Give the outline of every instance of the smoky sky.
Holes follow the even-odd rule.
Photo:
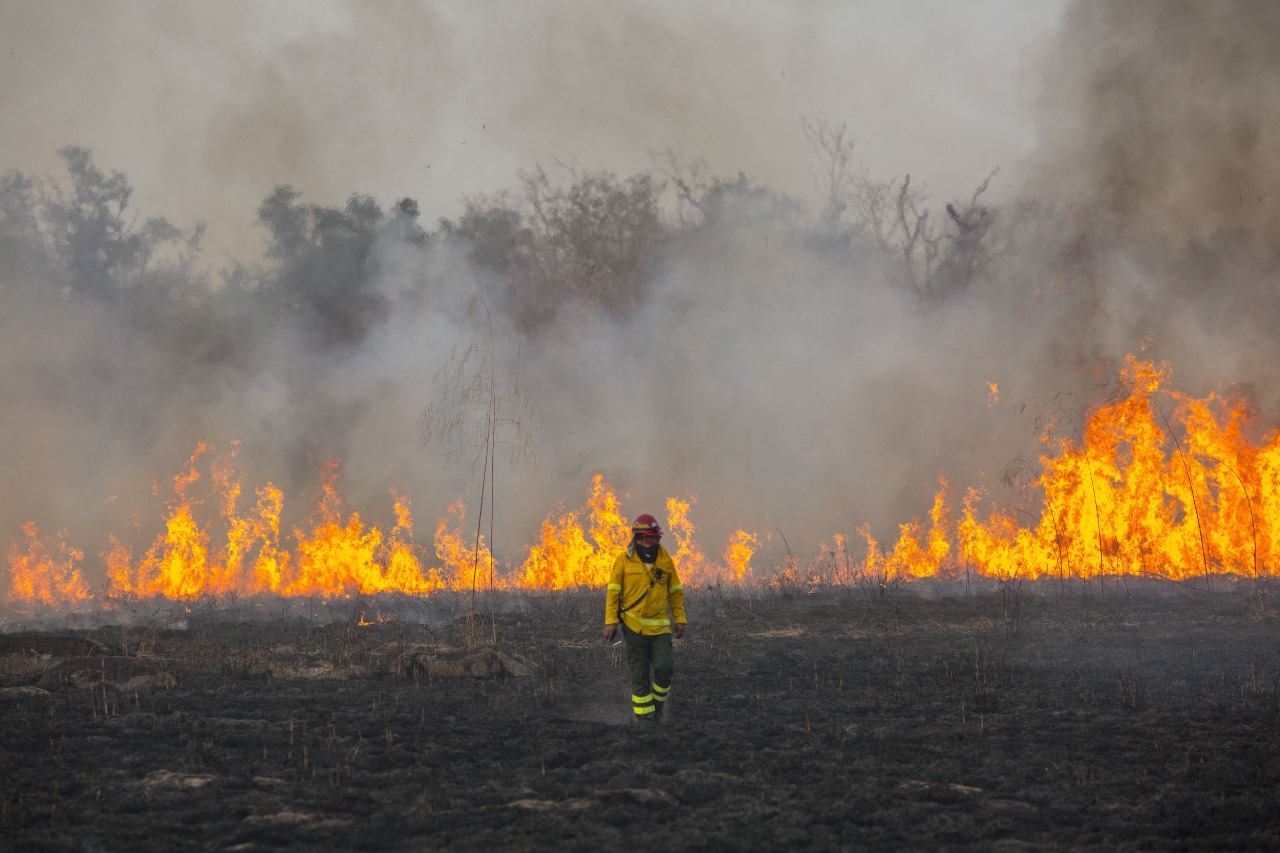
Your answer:
[[[1036,179],[1026,192],[1059,200],[1094,233],[1098,317],[1093,334],[1112,350],[1148,333],[1156,351],[1173,360],[1192,384],[1212,378],[1254,384],[1267,417],[1275,421],[1274,352],[1276,255],[1280,245],[1280,200],[1275,191],[1280,171],[1280,114],[1277,110],[1279,63],[1274,46],[1280,31],[1280,10],[1266,2],[1152,3],[1080,4],[1069,9],[1052,53],[1041,101],[1041,132]]]
[[[1078,423],[1128,351],[1167,360],[1186,391],[1246,389],[1263,425],[1276,422],[1275,264],[1279,238],[1277,13],[1271,3],[1227,3],[1025,4],[699,4],[174,4],[8,3],[0,12],[0,107],[9,120],[0,167],[59,181],[58,148],[85,145],[101,170],[121,169],[135,186],[130,215],[166,217],[183,229],[206,222],[205,248],[189,275],[167,278],[166,309],[135,315],[62,293],[35,265],[3,264],[3,527],[11,532],[29,518],[83,547],[90,574],[109,529],[145,546],[159,529],[170,480],[200,440],[225,453],[236,440],[247,494],[271,479],[308,513],[320,462],[341,457],[348,508],[385,522],[393,486],[411,494],[421,542],[456,497],[476,498],[476,470],[444,463],[442,442],[421,444],[419,416],[433,397],[436,372],[476,335],[465,305],[492,283],[457,246],[416,253],[381,245],[364,295],[382,307],[358,333],[335,343],[301,310],[268,332],[197,306],[217,306],[229,266],[257,269],[259,288],[279,281],[256,211],[275,186],[292,185],[305,202],[341,207],[352,193],[368,193],[388,211],[403,196],[418,200],[424,230],[460,213],[464,196],[518,191],[520,170],[654,172],[654,151],[674,149],[725,179],[741,172],[800,210],[784,223],[763,193],[729,221],[690,230],[651,259],[635,310],[618,318],[569,301],[535,331],[501,336],[494,354],[537,404],[536,462],[495,465],[499,552],[517,560],[548,512],[580,506],[597,471],[625,494],[623,513],[663,512],[665,497],[692,498],[703,549],[715,554],[735,526],[774,536],[755,566],[763,574],[786,542],[803,556],[821,541],[867,524],[882,543],[928,509],[940,474],[958,491],[985,486],[994,504],[1016,501],[999,479],[1011,459],[1038,454],[1037,416]],[[899,261],[869,239],[815,240],[822,195],[800,120],[817,116],[849,125],[859,163],[874,182],[913,174],[945,258],[964,239],[941,206],[962,206],[990,173],[988,263],[945,299],[922,300],[904,285]],[[513,326],[494,300],[498,327]]]
[[[784,192],[812,193],[811,161],[798,121],[806,115],[850,122],[867,166],[887,176],[911,171],[946,196],[965,192],[991,168],[1025,154],[1032,133],[1024,111],[1034,93],[1028,62],[1060,14],[1058,5],[987,2],[959,8],[945,2],[828,4],[736,2],[594,4],[587,2],[397,2],[362,4],[336,0],[175,4],[146,0],[46,4],[19,0],[0,7],[0,104],[8,118],[0,152],[5,168],[57,171],[56,149],[69,144],[89,146],[102,163],[129,173],[147,213],[184,223],[207,220],[209,248],[237,258],[260,245],[252,211],[271,186],[288,183],[316,201],[339,202],[352,192],[417,198],[428,218],[456,214],[462,195],[506,189],[518,170],[559,160],[626,174],[651,167],[650,151],[672,146],[702,159],[719,175],[743,171]]]

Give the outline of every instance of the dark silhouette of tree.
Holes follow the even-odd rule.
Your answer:
[[[0,179],[0,238],[25,270],[37,272],[70,295],[114,306],[122,316],[129,316],[144,301],[153,300],[169,286],[165,273],[168,268],[186,261],[199,250],[204,226],[185,232],[162,218],[148,218],[138,227],[137,217],[128,216],[133,189],[124,173],[114,170],[108,175],[95,166],[89,149],[72,146],[59,151],[66,165],[71,184],[69,191],[51,181],[34,181],[14,171]],[[168,264],[151,264],[160,253],[167,253]]]
[[[711,178],[706,175],[705,165],[698,161],[687,161],[676,150],[668,149],[657,155],[661,170],[675,188],[677,207],[677,226],[687,237],[719,229],[751,228],[798,233],[808,228],[805,205],[789,196],[760,185],[742,172],[731,178]]]
[[[417,205],[412,199],[402,200],[395,216],[389,219],[372,197],[353,194],[342,209],[299,203],[299,193],[290,186],[280,186],[260,204],[257,221],[272,235],[267,257],[279,264],[267,298],[275,300],[281,310],[290,314],[304,328],[314,331],[321,346],[348,345],[361,341],[388,312],[387,300],[376,288],[376,275],[379,270],[373,251],[380,238],[422,247],[427,243],[426,234],[416,225]]]
[[[539,328],[551,320],[559,303],[541,288],[534,234],[521,213],[510,203],[505,195],[490,197],[477,196],[466,200],[463,215],[456,220],[442,219],[439,232],[447,244],[459,247],[464,251],[475,269],[485,280],[485,291],[495,294],[496,308],[511,320],[520,331],[527,331]]]
[[[608,172],[580,175],[570,171],[571,182],[567,187],[553,183],[541,167],[522,175],[540,269],[546,285],[557,279],[563,282],[569,296],[619,319],[633,315],[646,290],[650,269],[662,242],[664,231],[659,213],[658,198],[662,188],[647,174],[637,174],[623,181]]]
[[[581,174],[566,167],[567,181],[556,181],[541,167],[522,174],[523,196],[515,205],[504,196],[471,199],[458,221],[441,221],[442,234],[465,248],[477,269],[489,275],[498,292],[497,306],[511,318],[517,331],[532,334],[552,320],[562,308],[574,302],[590,313],[623,320],[632,316],[643,301],[653,269],[668,235],[658,205],[662,187],[651,175],[639,174],[623,180],[608,172]]]
[[[40,201],[33,181],[18,171],[13,170],[0,175],[0,274],[0,289],[11,287],[16,280],[27,280],[52,276],[52,259],[44,240],[38,215]]]
[[[969,287],[975,277],[991,260],[991,251],[985,240],[995,217],[989,208],[979,203],[980,197],[987,190],[990,180],[997,173],[993,172],[975,191],[966,205],[961,208],[949,202],[944,208],[958,232],[949,236],[949,245],[940,263],[935,280],[935,290],[942,293],[957,292]]]
[[[965,206],[944,205],[955,233],[944,233],[931,222],[927,194],[912,186],[910,174],[884,182],[872,178],[864,165],[854,166],[854,143],[845,124],[832,125],[821,119],[804,119],[801,126],[819,164],[815,172],[825,201],[820,230],[831,239],[859,240],[874,246],[892,260],[903,285],[924,301],[946,298],[966,289],[993,256],[986,240],[995,212],[978,202],[998,170],[993,171],[977,188]]]

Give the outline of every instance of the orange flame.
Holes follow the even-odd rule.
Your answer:
[[[1259,446],[1243,436],[1247,413],[1243,400],[1210,396],[1200,401],[1169,391],[1170,413],[1157,397],[1168,378],[1168,367],[1130,356],[1120,376],[1127,393],[1090,411],[1079,443],[1042,436],[1046,447],[1056,444],[1057,456],[1041,455],[1042,474],[1033,485],[1039,497],[1039,517],[1030,514],[1024,524],[1016,509],[994,510],[983,523],[976,515],[981,493],[971,490],[964,504],[963,519],[953,532],[943,519],[935,517],[934,532],[944,530],[967,566],[992,577],[1090,577],[1107,574],[1152,575],[1175,579],[1218,573],[1257,575],[1280,554],[1280,499],[1275,466],[1280,460],[1280,433],[1274,432]],[[938,541],[927,549],[920,545],[921,530],[904,524],[896,550],[917,577],[948,572],[947,555]]]
[[[755,552],[760,548],[759,540],[756,534],[737,529],[731,536],[723,555],[725,564],[728,569],[729,577],[733,582],[742,583],[750,567],[750,561]]]
[[[522,586],[531,589],[563,589],[582,585],[601,586],[607,582],[614,560],[619,552],[627,547],[630,537],[628,521],[620,514],[620,503],[616,494],[603,480],[602,475],[596,474],[593,478],[591,493],[585,506],[581,510],[562,515],[557,521],[549,514],[542,524],[539,544],[531,547],[521,569]],[[581,520],[583,513],[587,519],[587,530],[583,528]]]
[[[449,506],[447,518],[440,521],[437,527],[435,538],[435,555],[444,564],[436,577],[442,580],[443,586],[455,590],[501,589],[502,585],[497,575],[492,555],[481,534],[472,540],[462,529],[466,507],[460,498]],[[452,530],[448,524],[448,517],[455,521]]]
[[[1080,578],[1124,574],[1183,579],[1220,573],[1257,576],[1280,559],[1280,430],[1250,441],[1250,413],[1242,398],[1212,395],[1200,400],[1166,389],[1168,366],[1128,356],[1121,373],[1123,393],[1090,409],[1078,441],[1057,437],[1051,424],[1041,436],[1040,473],[1018,506],[979,510],[991,497],[981,488],[969,488],[954,511],[948,482],[941,477],[927,520],[902,523],[892,547],[882,546],[866,524],[856,531],[867,547],[861,559],[851,556],[846,535],[836,533],[807,564],[788,553],[780,566],[756,576],[751,567],[763,544],[756,532],[734,530],[718,559],[705,556],[690,515],[697,498],[667,499],[667,547],[688,585],[767,583],[794,588],[868,581],[884,583],[928,577],[954,578],[967,573],[996,578]],[[616,555],[626,547],[630,535],[620,496],[597,474],[582,508],[549,513],[520,565],[499,564],[482,535],[464,530],[465,504],[457,499],[437,525],[432,546],[417,545],[408,495],[391,489],[395,523],[385,530],[346,508],[337,487],[341,464],[330,461],[320,471],[320,493],[309,529],[295,525],[289,538],[281,534],[285,495],[271,482],[255,489],[256,504],[242,507],[244,489],[235,465],[238,443],[209,463],[207,481],[200,464],[210,447],[201,442],[172,483],[173,497],[166,502],[162,529],[137,561],[127,540],[113,534],[100,554],[105,597],[188,599],[232,593],[339,597],[395,591],[422,596],[440,590],[512,589],[548,590],[604,585]],[[30,521],[20,528],[24,539],[9,547],[6,603],[33,606],[83,605],[96,596],[81,568],[85,553],[71,544],[66,530],[49,540]],[[209,506],[194,494],[204,481]]]
[[[66,541],[66,531],[60,532],[56,545],[51,549],[47,546],[34,522],[26,522],[21,526],[27,541],[25,551],[16,546],[11,547],[9,556],[11,579],[8,596],[10,600],[28,601],[49,605],[88,598],[89,594],[88,586],[76,566],[83,558],[83,552],[69,546]]]
[[[695,541],[695,528],[688,516],[691,504],[696,502],[696,497],[691,497],[689,501],[683,501],[677,498],[667,499],[668,531],[675,540],[675,550],[668,543],[665,547],[675,562],[682,581],[694,585],[712,583],[718,580],[723,573],[717,567],[709,565],[705,557]]]

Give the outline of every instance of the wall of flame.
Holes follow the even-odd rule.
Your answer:
[[[1257,429],[1243,400],[1212,395],[1195,399],[1167,389],[1168,368],[1130,355],[1121,374],[1124,392],[1091,408],[1079,437],[1059,437],[1052,423],[1043,429],[1037,479],[1024,485],[1013,502],[982,512],[991,499],[983,488],[970,487],[956,505],[952,488],[942,477],[928,517],[903,523],[891,548],[877,541],[866,524],[856,532],[863,545],[856,555],[840,532],[806,558],[786,552],[767,566],[752,564],[771,534],[736,529],[716,557],[703,551],[691,514],[697,498],[667,500],[666,546],[690,586],[761,584],[810,586],[971,574],[1000,578],[1087,578],[1112,575],[1157,576],[1177,580],[1226,573],[1254,577],[1271,574],[1280,552],[1280,430],[1250,439]],[[386,530],[347,510],[337,487],[341,464],[330,461],[320,472],[321,493],[310,526],[281,531],[285,496],[269,482],[246,501],[235,461],[237,446],[211,460],[206,470],[217,498],[216,518],[203,523],[191,489],[207,475],[201,465],[211,448],[200,442],[173,483],[162,530],[138,556],[114,534],[98,556],[103,570],[85,573],[86,555],[65,530],[47,536],[29,521],[9,549],[5,601],[9,607],[87,605],[113,599],[190,599],[227,594],[344,597],[389,591],[425,596],[441,590],[551,590],[602,585],[630,533],[618,493],[597,475],[581,508],[549,512],[534,543],[519,563],[497,562],[480,530],[468,528],[463,499],[456,500],[438,523],[430,547],[416,541],[408,496],[392,488],[395,524]]]

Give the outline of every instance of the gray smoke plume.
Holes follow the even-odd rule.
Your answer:
[[[537,406],[537,464],[495,465],[499,555],[518,561],[546,514],[582,504],[595,472],[625,494],[624,513],[663,512],[665,497],[696,498],[692,516],[711,556],[736,526],[774,536],[755,566],[766,577],[788,543],[799,556],[866,523],[881,542],[893,542],[899,524],[927,513],[941,473],[957,492],[984,486],[997,504],[1016,500],[998,476],[1012,458],[1036,455],[1037,415],[1077,422],[1128,351],[1170,360],[1177,384],[1196,394],[1231,383],[1249,385],[1264,422],[1277,422],[1274,274],[1278,235],[1276,14],[1269,3],[1072,5],[1040,61],[1040,144],[1029,162],[969,161],[947,198],[926,198],[914,182],[859,169],[864,151],[876,151],[874,122],[843,137],[835,126],[778,113],[782,78],[760,63],[768,44],[717,5],[706,15],[657,5],[576,19],[577,4],[554,4],[519,49],[471,74],[506,80],[430,169],[451,169],[472,134],[506,134],[522,154],[472,188],[462,211],[431,222],[420,174],[398,186],[390,166],[353,189],[337,182],[362,133],[409,136],[434,117],[451,126],[446,89],[491,91],[462,70],[482,31],[451,6],[327,7],[266,50],[213,10],[205,24],[239,34],[229,54],[212,52],[166,4],[128,6],[108,29],[124,39],[149,7],[165,50],[195,51],[214,72],[187,88],[171,78],[157,89],[169,104],[196,93],[214,108],[180,114],[164,157],[189,157],[194,188],[211,184],[209,208],[192,192],[162,218],[93,139],[69,139],[58,178],[41,178],[17,161],[0,186],[0,331],[4,498],[0,528],[12,533],[29,518],[48,532],[66,528],[92,575],[109,530],[143,550],[159,530],[170,483],[200,440],[224,454],[236,440],[247,500],[268,480],[284,488],[291,520],[305,525],[323,462],[342,459],[341,492],[367,520],[390,521],[390,487],[411,495],[420,543],[456,497],[477,497],[478,471],[443,461],[458,446],[420,440],[421,415],[440,390],[432,379],[460,348],[485,343]],[[626,148],[644,128],[662,127],[644,147],[675,145],[715,160],[705,169],[671,150],[644,165],[558,166],[554,130],[577,111],[588,113],[594,151]],[[66,15],[19,3],[5,11],[11,24],[52,27],[96,58],[105,55],[97,34]],[[757,167],[790,129],[821,184],[814,199],[779,187],[796,166]],[[212,264],[197,222],[241,219],[255,238],[224,240]],[[8,97],[61,103],[55,80],[26,67]],[[221,185],[257,185],[253,208],[232,211]],[[489,337],[467,308],[481,296],[498,334]],[[363,112],[368,97],[391,106]]]
[[[1027,196],[1055,201],[1084,240],[1078,259],[1089,267],[1078,283],[1091,291],[1092,316],[1081,318],[1081,334],[1096,342],[1094,356],[1114,358],[1119,350],[1150,339],[1152,355],[1171,360],[1178,378],[1194,388],[1212,380],[1251,383],[1267,421],[1274,424],[1278,405],[1275,379],[1277,302],[1274,283],[1280,237],[1280,65],[1275,48],[1280,32],[1280,9],[1274,3],[1244,1],[1219,3],[1159,2],[1072,5],[1044,74],[1042,138]]]

